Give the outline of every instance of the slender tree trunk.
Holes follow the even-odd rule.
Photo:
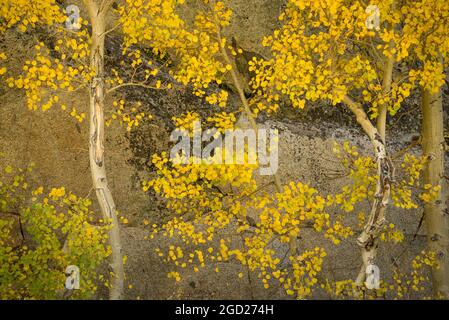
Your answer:
[[[441,92],[434,94],[424,89],[422,99],[422,113],[423,117],[422,130],[422,139],[423,153],[430,160],[424,170],[424,183],[443,187],[444,183],[444,148],[445,144],[444,137],[444,124],[442,98]],[[449,299],[449,258],[448,254],[449,236],[449,232],[448,215],[445,211],[445,199],[442,199],[442,192],[440,192],[438,198],[431,202],[424,205],[424,217],[426,225],[429,250],[435,252],[437,257],[437,267],[432,270],[433,285],[435,295]]]
[[[343,101],[353,113],[356,117],[356,119],[370,139],[373,145],[377,166],[377,173],[378,177],[375,196],[368,220],[362,232],[356,240],[361,249],[363,263],[355,282],[357,286],[361,286],[366,278],[366,269],[369,264],[374,264],[377,254],[378,238],[383,226],[385,219],[386,208],[388,204],[390,196],[391,184],[394,169],[387,155],[384,141],[381,137],[378,131],[368,118],[367,114],[360,105],[347,96],[346,96]]]
[[[388,94],[391,90],[391,86],[392,82],[394,65],[395,61],[395,56],[393,53],[387,60],[385,67],[382,86],[382,90],[384,94]],[[379,114],[377,120],[377,129],[379,134],[381,138],[385,143],[386,139],[386,122],[388,110],[387,111],[387,106],[384,104],[379,107]],[[394,12],[396,9],[396,1],[394,0],[391,3],[391,12]],[[391,51],[394,49],[395,45],[394,41],[389,41],[389,50]],[[395,29],[394,23],[391,27],[391,32],[394,33],[394,27]]]
[[[91,67],[95,72],[95,76],[92,82],[90,90],[89,116],[90,134],[89,139],[90,161],[90,166],[93,183],[104,220],[112,222],[111,228],[108,233],[112,253],[110,265],[112,276],[110,280],[110,299],[115,300],[123,298],[124,278],[124,271],[119,226],[116,211],[116,207],[107,181],[104,154],[104,101],[105,97],[104,65],[105,18],[108,8],[103,1],[101,6],[97,6],[94,0],[86,1],[91,20],[92,28]]]
[[[388,94],[391,89],[392,79],[394,64],[395,59],[394,55],[388,59],[384,73],[382,88],[384,94]],[[377,129],[381,137],[384,142],[386,141],[386,124],[387,114],[388,110],[386,104],[379,106],[379,114],[377,120]],[[394,45],[390,44],[390,48]]]
[[[378,240],[379,235],[385,222],[386,209],[389,202],[391,190],[391,184],[394,173],[394,168],[390,160],[387,156],[386,147],[386,123],[388,110],[385,104],[379,106],[379,114],[377,120],[376,127],[372,124],[362,106],[347,96],[342,100],[356,117],[356,119],[370,139],[373,145],[377,166],[377,173],[378,177],[375,195],[368,220],[362,232],[356,240],[361,249],[363,263],[355,282],[357,286],[361,286],[366,278],[366,274],[367,266],[374,263],[377,254]],[[382,90],[384,94],[388,94],[391,89],[395,59],[393,54],[387,61],[385,67],[382,86]],[[391,8],[393,12],[397,3],[393,0],[391,3]],[[390,49],[394,48],[394,43],[392,40],[389,44]],[[394,25],[392,25],[392,31],[394,31]]]
[[[235,69],[235,65],[226,50],[226,48],[221,46],[220,49],[222,56],[226,63],[232,66],[230,72],[233,83],[239,95],[240,100],[244,108],[244,111],[249,121],[252,128],[257,135],[258,130],[258,126],[256,121],[255,116],[251,110],[249,103],[245,95],[242,83],[241,82],[241,76],[240,78]],[[277,173],[273,173],[273,179],[277,192],[282,192],[283,188],[279,177]],[[217,34],[220,44],[222,40],[221,30],[217,21]]]
[[[227,52],[225,47],[221,47],[220,50],[223,57],[226,63],[232,66],[230,72],[233,83],[239,95],[240,100],[244,108],[244,112],[248,118],[252,128],[257,136],[258,128],[255,116],[251,110],[249,103],[245,95],[244,88],[241,82],[242,77],[238,75],[235,69],[236,65],[231,59]],[[297,253],[297,238],[295,235],[290,237],[289,245],[291,254],[294,255]],[[273,173],[273,181],[275,185],[277,192],[282,193],[283,189],[280,179],[277,173]],[[221,31],[220,27],[217,27],[217,34],[221,44],[222,38]]]

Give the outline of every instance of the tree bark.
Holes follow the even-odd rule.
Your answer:
[[[388,60],[386,66],[384,73],[382,88],[384,94],[388,94],[391,90],[393,71],[395,59],[393,54]],[[388,113],[387,107],[384,103],[383,105],[379,106],[379,114],[377,120],[377,129],[381,137],[384,142],[386,141],[386,127],[387,111]],[[390,48],[394,47],[390,43]]]
[[[109,295],[111,300],[123,299],[124,277],[124,270],[119,225],[115,205],[112,194],[109,188],[106,173],[104,154],[104,107],[105,92],[104,65],[105,19],[108,8],[103,1],[99,7],[94,0],[85,1],[88,8],[92,27],[92,32],[91,63],[91,67],[95,72],[95,76],[92,81],[90,90],[89,117],[90,132],[89,135],[89,144],[90,166],[93,184],[104,220],[111,222],[111,228],[108,233],[112,253],[111,258],[110,267],[112,275],[110,281],[110,290]]]
[[[390,94],[393,77],[393,72],[395,61],[395,54],[391,54],[391,56],[387,60],[385,67],[382,85],[382,90],[384,94]],[[386,139],[386,123],[388,110],[386,105],[384,104],[379,107],[379,114],[377,120],[377,126],[376,126],[380,136],[385,143]],[[392,39],[389,43],[389,50],[391,51],[394,49],[395,45],[394,41]],[[391,12],[394,12],[396,9],[396,1],[394,0],[391,3]],[[395,25],[394,27],[394,23],[391,27],[391,32],[394,33]]]
[[[347,96],[342,100],[356,117],[356,119],[370,139],[373,145],[377,166],[377,172],[378,178],[376,188],[375,196],[368,220],[362,232],[356,240],[361,249],[362,259],[363,263],[355,282],[357,286],[361,286],[366,278],[366,270],[367,266],[374,263],[376,257],[378,244],[378,237],[385,222],[385,215],[390,196],[391,184],[393,177],[394,169],[387,155],[384,141],[381,137],[378,131],[368,118],[367,114],[360,105]]]
[[[442,98],[441,91],[435,94],[433,94],[427,90],[423,90],[422,99],[422,113],[423,117],[422,128],[422,140],[423,152],[429,161],[424,170],[423,178],[425,184],[430,184],[433,186],[444,186],[444,124]],[[434,292],[437,297],[443,297],[449,300],[449,259],[448,255],[449,233],[448,214],[446,213],[445,202],[441,191],[438,196],[434,201],[425,204],[424,209],[424,216],[427,232],[429,250],[436,253],[437,265],[432,271]]]

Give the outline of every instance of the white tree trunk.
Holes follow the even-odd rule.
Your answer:
[[[390,196],[392,178],[393,180],[394,169],[387,155],[384,141],[376,128],[367,117],[366,113],[360,105],[347,96],[342,101],[346,104],[356,117],[356,119],[370,139],[373,145],[377,166],[377,173],[378,177],[375,195],[370,214],[367,222],[362,232],[356,240],[361,249],[362,253],[362,266],[355,282],[357,286],[361,286],[365,279],[367,265],[374,264],[377,252],[378,242],[379,235],[385,222],[385,215]]]
[[[104,62],[105,17],[108,7],[103,4],[101,8],[97,4],[92,0],[86,2],[91,20],[92,28],[91,67],[95,72],[95,76],[90,87],[89,120],[90,129],[89,134],[90,167],[92,176],[93,184],[104,220],[111,222],[111,228],[108,233],[112,253],[110,267],[112,274],[110,281],[110,300],[123,299],[124,277],[124,270],[119,225],[114,201],[107,182],[104,153],[104,101],[105,97]]]
[[[424,89],[422,100],[422,113],[423,117],[422,132],[422,137],[423,153],[430,160],[424,170],[424,183],[444,187],[443,175],[444,177],[444,123],[442,99],[441,92],[433,94]],[[438,198],[431,202],[424,205],[424,220],[426,224],[428,242],[429,250],[436,253],[437,265],[432,271],[433,284],[435,295],[449,299],[449,259],[448,255],[449,235],[449,231],[448,216],[445,210],[445,202],[440,191]]]

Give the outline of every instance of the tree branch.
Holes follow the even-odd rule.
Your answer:
[[[378,238],[385,221],[385,213],[389,200],[394,169],[390,159],[387,158],[385,145],[383,140],[363,109],[361,105],[357,103],[348,96],[345,96],[343,101],[355,115],[358,123],[359,123],[372,142],[377,164],[377,172],[378,178],[374,200],[368,220],[362,232],[356,240],[361,249],[363,263],[356,280],[356,285],[361,286],[365,278],[365,272],[367,266],[374,263],[377,254]]]

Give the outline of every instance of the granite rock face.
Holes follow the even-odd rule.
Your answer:
[[[169,136],[172,129],[170,117],[186,111],[196,111],[204,115],[211,112],[210,107],[191,95],[188,91],[162,93],[146,90],[132,92],[127,92],[128,98],[141,101],[144,109],[154,115],[154,120],[144,123],[130,133],[114,122],[106,131],[106,163],[109,180],[118,210],[129,219],[130,223],[122,228],[124,250],[129,259],[126,266],[127,277],[134,288],[127,291],[127,298],[158,299],[216,299],[285,298],[280,290],[265,290],[257,280],[251,281],[240,279],[236,276],[241,270],[240,266],[227,264],[218,275],[211,266],[196,273],[192,271],[183,282],[175,283],[165,277],[169,270],[155,252],[157,246],[167,247],[172,243],[166,239],[144,240],[148,233],[143,224],[143,219],[158,222],[167,214],[164,203],[152,193],[144,193],[140,183],[155,174],[150,161],[152,153],[169,150]],[[50,188],[62,186],[80,196],[89,194],[92,184],[89,170],[88,151],[88,128],[86,122],[79,124],[65,113],[55,109],[45,113],[27,111],[25,98],[22,91],[7,88],[4,83],[0,85],[2,108],[0,119],[0,152],[4,154],[0,159],[0,167],[12,164],[17,167],[24,167],[31,162],[36,162],[36,169],[29,176],[30,180]],[[363,152],[371,154],[371,145],[349,115],[344,116],[343,121],[331,122],[345,114],[336,108],[330,111],[318,107],[306,115],[288,109],[271,120],[258,119],[261,124],[278,129],[281,133],[279,141],[279,174],[282,182],[299,181],[306,183],[326,194],[338,191],[348,181],[344,179],[329,179],[329,173],[339,170],[341,165],[337,162],[332,152],[333,141],[351,140]],[[234,36],[237,44],[249,54],[265,56],[269,54],[261,45],[261,39],[272,32],[278,23],[277,17],[285,4],[286,0],[226,0],[235,13],[231,27],[227,32],[228,37]],[[360,257],[354,236],[335,247],[311,230],[304,230],[301,239],[300,249],[307,249],[322,245],[328,250],[324,271],[326,276],[337,280],[355,277],[360,265]],[[409,260],[425,246],[425,240],[422,230],[415,236],[421,211],[407,212],[396,208],[388,211],[388,220],[399,226],[407,236],[403,247],[394,247],[388,244],[382,246],[379,253],[381,270],[390,268],[392,261],[400,255],[405,260]],[[24,61],[32,46],[31,36],[8,32],[1,46],[13,53],[17,59]],[[396,129],[392,134],[396,137],[394,145],[389,146],[392,151],[402,149],[410,140],[410,136],[420,133],[413,120],[413,126]],[[80,111],[87,112],[88,96],[80,92],[69,96],[69,102]],[[10,65],[12,72],[20,72],[20,66]],[[358,207],[357,212],[369,209],[369,204]],[[15,245],[21,241],[20,235],[16,232]],[[191,12],[182,12],[187,18],[195,13]],[[109,97],[106,104],[112,104],[114,97]],[[319,293],[316,298],[326,298],[324,294]],[[15,226],[19,222],[12,214]],[[269,177],[258,177],[262,182]],[[105,292],[99,292],[100,296],[106,296]],[[413,239],[413,246],[408,245]]]

